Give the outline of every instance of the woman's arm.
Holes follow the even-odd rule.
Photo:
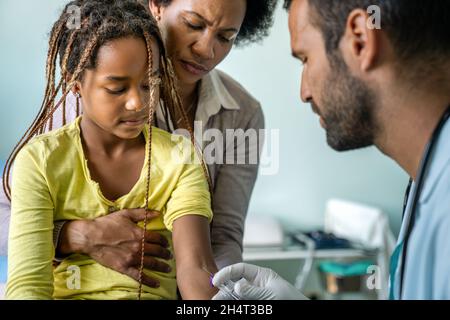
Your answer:
[[[212,253],[210,242],[208,219],[202,216],[196,215],[187,215],[181,217],[174,221],[173,226],[173,242],[176,262],[177,274],[177,282],[182,298],[186,300],[189,299],[203,300],[210,299],[217,293],[217,289],[210,286],[210,276],[208,272],[213,273],[217,272]]]
[[[257,140],[242,139],[240,144],[230,143],[230,149],[225,150],[225,158],[228,153],[236,154],[239,156],[245,156],[245,159],[257,159],[256,163],[246,160],[246,164],[226,164],[220,165],[215,184],[213,202],[214,221],[213,221],[211,234],[212,242],[212,247],[217,267],[220,269],[242,261],[244,225],[251,196],[257,177],[260,160],[260,148],[263,144],[262,138],[259,134],[259,130],[264,129],[264,117],[261,107],[258,107],[246,125],[243,126],[245,131],[254,129],[258,136]]]
[[[52,299],[53,291],[53,282],[52,263],[54,252],[52,239],[54,206],[44,174],[43,161],[39,152],[34,152],[26,146],[19,154],[15,162],[12,185],[12,206],[9,236],[8,259],[8,280],[6,294],[6,299]]]
[[[77,220],[66,222],[61,231],[57,246],[57,254],[66,255],[77,253],[86,254],[102,265],[129,276],[136,280],[139,280],[139,269],[141,258],[142,229],[136,224],[145,219],[145,209],[125,209],[91,220]],[[145,243],[144,250],[145,254],[144,267],[150,270],[166,273],[171,272],[168,264],[156,258],[168,260],[172,257],[168,248],[168,242],[166,238],[156,231],[147,230],[145,234]],[[158,283],[155,279],[144,274],[142,278],[143,284],[152,287],[157,287]],[[157,216],[156,212],[152,212],[148,218],[153,218]]]

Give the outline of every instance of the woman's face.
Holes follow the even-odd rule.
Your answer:
[[[168,6],[157,6],[154,0],[150,0],[150,8],[154,17],[160,17],[159,24],[168,53],[173,62],[175,70],[180,81],[184,84],[194,84],[215,67],[227,56],[231,49],[245,17],[247,3],[246,0],[172,0]]]
[[[83,106],[83,120],[121,139],[134,139],[140,135],[147,121],[149,112],[148,106],[149,96],[148,65],[148,56],[146,44],[143,39],[132,37],[127,37],[110,41],[99,49],[97,59],[97,65],[95,69],[84,71],[83,80],[77,83],[76,90],[81,94]],[[159,69],[159,50],[157,45],[152,41],[153,61],[152,72],[156,75]],[[159,99],[159,90],[157,90],[155,98]]]

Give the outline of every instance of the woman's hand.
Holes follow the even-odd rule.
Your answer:
[[[91,220],[76,220],[67,222],[62,229],[58,246],[58,252],[63,255],[75,253],[80,253],[88,255],[102,265],[117,271],[138,280],[141,257],[142,229],[136,224],[145,219],[145,209],[125,209]],[[171,259],[172,255],[168,249],[168,240],[156,231],[145,231],[144,258],[144,268],[152,270],[167,273],[171,270],[168,264],[159,261],[154,258]],[[143,284],[152,287],[159,287],[159,281],[143,274],[142,279]],[[157,217],[160,213],[151,210],[148,215],[148,220]]]

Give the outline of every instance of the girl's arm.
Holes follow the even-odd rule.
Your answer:
[[[177,271],[177,283],[183,299],[209,299],[216,294],[216,290],[210,286],[208,272],[215,273],[217,269],[213,257],[210,238],[209,224],[212,220],[211,199],[207,181],[195,149],[191,147],[191,141],[179,135],[179,141],[177,146],[179,153],[174,155],[177,149],[172,148],[169,160],[178,159],[174,162],[175,168],[180,171],[174,171],[173,175],[177,177],[177,182],[171,192],[170,198],[166,205],[166,211],[163,217],[166,228],[172,232],[173,247]]]
[[[174,221],[173,226],[173,243],[175,255],[177,272],[177,282],[181,295],[183,299],[209,300],[217,293],[217,289],[211,286],[208,272],[215,273],[217,270],[213,257],[210,241],[208,219],[199,215],[186,215]]]
[[[44,174],[43,160],[39,151],[27,145],[18,155],[15,161],[12,184],[12,207],[9,236],[8,259],[8,277],[6,299],[52,299],[53,291],[53,284],[52,261],[54,254],[54,249],[52,244],[53,218],[53,204]]]

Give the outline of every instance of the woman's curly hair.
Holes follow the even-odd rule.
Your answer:
[[[273,24],[274,12],[277,4],[277,0],[247,0],[247,8],[245,17],[238,36],[237,37],[235,43],[238,46],[244,46],[248,44],[260,41],[269,34],[269,30]],[[168,6],[173,0],[156,0],[156,2],[163,6]],[[149,2],[144,0],[140,0],[141,3]]]
[[[236,40],[236,45],[244,45],[250,43],[261,41],[264,37],[268,36],[270,27],[273,25],[273,17],[277,2],[276,0],[247,0],[247,11],[239,34]]]

